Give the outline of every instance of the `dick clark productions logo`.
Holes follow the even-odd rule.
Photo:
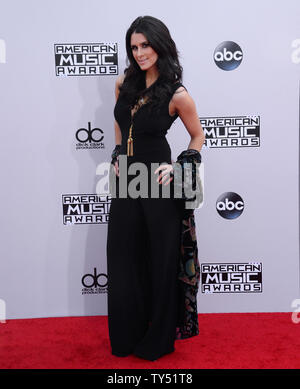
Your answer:
[[[84,274],[81,280],[82,286],[84,287],[82,290],[82,294],[94,294],[105,293],[107,292],[108,278],[108,277],[106,273],[98,273],[96,266],[93,270],[94,270],[93,274],[91,273]]]

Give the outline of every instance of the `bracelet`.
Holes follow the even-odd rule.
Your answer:
[[[201,155],[199,151],[194,149],[188,149],[181,152],[181,153],[177,158],[177,162],[181,163],[188,162],[196,162],[201,163],[202,160]]]
[[[120,152],[121,146],[120,144],[117,144],[114,149],[111,155],[112,160],[111,161],[112,165],[113,164],[117,161],[117,158]]]
[[[199,176],[199,172],[197,170],[197,163],[201,163],[202,159],[199,151],[194,149],[187,149],[180,153],[175,164],[173,168],[174,184],[182,195],[183,200],[191,201],[195,199],[195,196],[191,198],[187,197],[185,193],[185,189],[196,190],[196,182],[200,180]],[[189,166],[185,166],[186,163]]]

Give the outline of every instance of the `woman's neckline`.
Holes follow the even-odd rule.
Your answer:
[[[151,88],[154,84],[156,84],[160,77],[160,74],[157,78],[150,86],[145,88],[145,90],[147,90]],[[145,81],[145,86],[146,84],[146,79]]]

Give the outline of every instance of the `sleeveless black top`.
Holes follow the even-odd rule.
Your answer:
[[[133,118],[131,116],[131,109],[124,97],[120,94],[114,109],[114,116],[120,128],[122,136],[122,141],[120,154],[127,154],[127,142],[129,134],[129,128],[133,122],[132,132],[133,144],[133,156],[128,156],[128,163],[137,161],[144,162],[164,162],[171,163],[171,151],[168,143],[165,137],[169,129],[178,116],[178,114],[171,116],[169,114],[169,103],[173,95],[178,88],[182,86],[187,89],[179,82],[173,84],[173,90],[169,97],[162,104],[158,113],[153,114],[150,110],[151,101],[144,104],[134,113]],[[154,82],[149,88],[150,88],[156,83]]]

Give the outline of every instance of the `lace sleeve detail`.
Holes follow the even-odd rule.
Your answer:
[[[201,180],[199,174],[199,165],[202,161],[201,155],[198,150],[191,149],[187,149],[180,154],[177,158],[176,162],[172,164],[173,166],[174,188],[177,197],[181,198],[189,202],[195,202],[194,204],[190,203],[188,207],[186,205],[186,208],[192,209],[196,208],[202,202],[203,198],[203,192]]]

